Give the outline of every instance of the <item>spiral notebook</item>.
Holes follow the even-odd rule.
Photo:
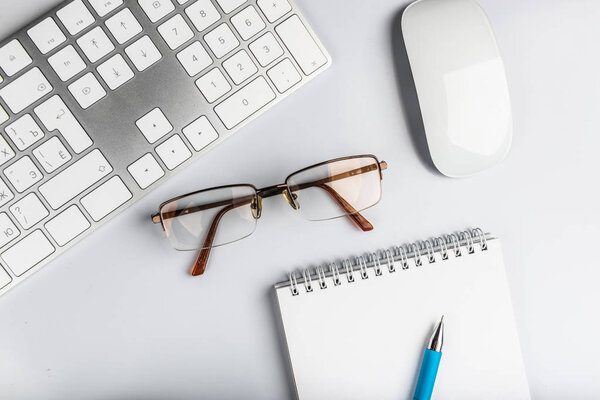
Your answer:
[[[442,359],[434,392],[435,399],[526,399],[530,398],[511,302],[499,240],[478,229],[375,252],[291,275],[288,281],[275,285],[297,396],[302,399],[411,399],[425,346],[435,324],[443,313],[445,324],[445,340]]]

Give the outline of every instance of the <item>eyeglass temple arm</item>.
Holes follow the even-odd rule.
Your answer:
[[[316,186],[326,191],[341,208],[346,212],[347,216],[350,220],[355,226],[363,231],[369,231],[373,230],[373,225],[363,216],[350,204],[333,188],[325,184],[320,184]]]
[[[213,219],[209,230],[205,238],[202,248],[199,253],[191,270],[191,274],[194,276],[202,275],[205,271],[211,251],[212,246],[216,233],[218,225],[223,215],[237,207],[244,205],[244,203],[235,203],[223,208],[217,213]]]

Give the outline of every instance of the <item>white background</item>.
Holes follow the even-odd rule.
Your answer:
[[[298,0],[299,5],[334,58],[332,69],[126,211],[122,215],[0,299],[0,398],[99,398],[112,399],[213,398],[284,398],[293,396],[277,323],[272,284],[285,279],[286,272],[341,256],[477,225],[502,239],[526,368],[533,397],[546,399],[589,398],[600,396],[598,368],[600,325],[598,316],[600,268],[600,198],[598,190],[600,127],[600,1],[591,0],[479,0],[491,19],[505,61],[514,112],[514,143],[506,162],[474,178],[455,180],[432,171],[419,143],[423,142],[411,87],[402,61],[396,69],[397,43],[393,27],[406,1]],[[172,251],[158,226],[151,225],[149,217],[163,200],[192,190],[229,183],[252,182],[259,186],[280,183],[288,172],[332,157],[371,152],[388,161],[382,203],[364,214],[376,228],[368,234],[356,230],[345,219],[319,223],[303,221],[281,198],[268,199],[256,233],[241,242],[214,250],[205,276],[193,278],[186,274],[196,255]],[[51,0],[0,0],[0,36],[4,37],[60,2]]]

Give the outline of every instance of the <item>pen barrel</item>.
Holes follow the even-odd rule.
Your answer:
[[[431,398],[435,382],[442,353],[427,349],[426,348],[424,355],[414,396],[414,400],[428,400]]]

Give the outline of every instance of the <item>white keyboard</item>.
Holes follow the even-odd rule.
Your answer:
[[[25,27],[0,43],[0,295],[13,287],[205,152],[209,150],[254,118],[310,80],[331,64],[330,57],[294,4],[286,0],[75,0],[66,2]]]

